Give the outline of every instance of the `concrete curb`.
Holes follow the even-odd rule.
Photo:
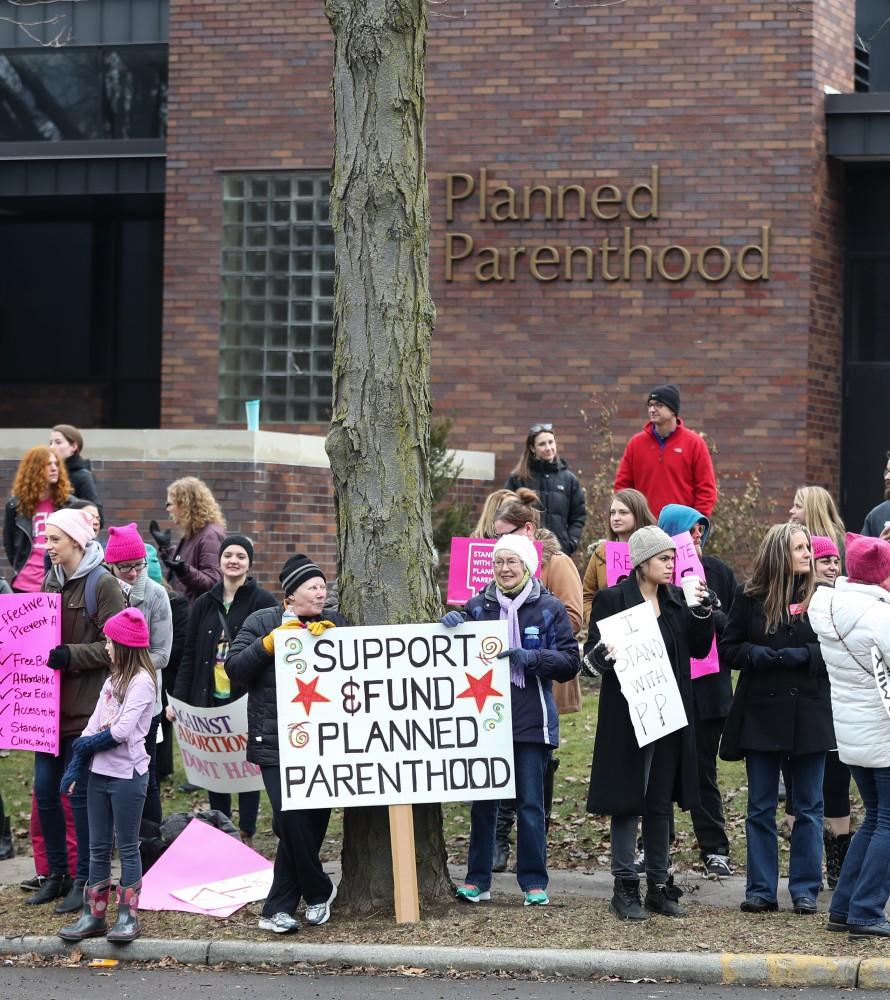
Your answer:
[[[890,989],[890,958],[867,959],[786,954],[680,953],[543,949],[496,949],[385,945],[313,944],[301,942],[297,936],[263,942],[232,940],[170,940],[141,938],[126,946],[116,946],[103,939],[84,940],[79,946],[85,957],[156,962],[168,956],[184,964],[291,964],[295,963],[378,968],[418,967],[443,972],[451,970],[481,972],[505,971],[517,974],[537,973],[581,980],[604,976],[634,979],[672,980],[707,985],[810,987]],[[66,955],[72,949],[56,937],[0,938],[0,954],[7,956],[34,953],[41,956]]]

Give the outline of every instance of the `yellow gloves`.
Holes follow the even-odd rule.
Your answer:
[[[336,627],[332,621],[328,620],[321,620],[319,621],[307,623],[306,627],[312,636],[315,637],[321,636],[327,629]]]
[[[274,654],[275,633],[280,630],[285,630],[289,629],[302,628],[307,627],[298,619],[292,619],[274,629],[263,638],[262,643],[265,650],[270,655]]]

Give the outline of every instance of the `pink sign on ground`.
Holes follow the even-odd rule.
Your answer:
[[[456,537],[452,538],[448,581],[447,604],[464,604],[483,589],[492,579],[492,551],[496,543],[494,539],[477,539]],[[540,564],[542,557],[542,544],[536,540],[534,544],[538,554],[539,566],[535,576],[540,577]]]
[[[272,867],[272,863],[239,840],[198,819],[193,819],[179,836],[144,875],[139,905],[142,910],[171,910],[203,914],[221,918],[229,916],[245,903],[239,902],[210,910],[171,895],[173,890],[180,890],[218,883],[222,879],[244,876]]]
[[[60,673],[47,666],[48,652],[61,641],[60,603],[58,594],[24,593],[0,596],[0,748],[34,750],[57,755],[59,748]]]
[[[685,576],[692,574],[697,575],[702,581],[706,582],[704,569],[696,552],[695,547],[689,532],[684,532],[672,537],[677,546],[676,554],[674,582],[679,586]],[[720,668],[715,637],[712,641],[711,649],[704,659],[690,659],[692,680],[719,672]]]

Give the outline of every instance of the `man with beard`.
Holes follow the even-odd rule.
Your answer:
[[[872,509],[866,517],[861,533],[863,535],[874,537],[879,537],[885,540],[890,540],[890,450],[886,454],[886,463],[883,474],[884,482],[884,501]]]

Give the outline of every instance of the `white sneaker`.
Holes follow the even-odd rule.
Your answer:
[[[331,905],[337,894],[337,886],[332,883],[332,889],[329,898],[325,901],[315,904],[307,905],[305,912],[305,918],[307,923],[311,925],[318,926],[327,922],[330,917],[330,911]]]
[[[298,920],[290,914],[283,912],[279,912],[270,917],[261,916],[258,923],[259,929],[270,931],[279,934],[294,932],[299,930],[300,925]]]

